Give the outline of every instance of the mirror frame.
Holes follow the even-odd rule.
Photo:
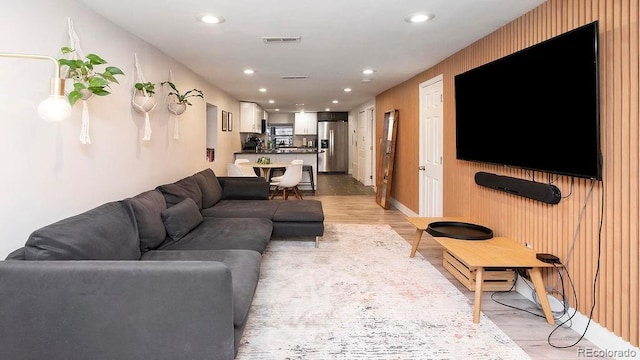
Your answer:
[[[399,116],[399,111],[395,109],[385,112],[383,121],[382,134],[379,138],[379,154],[376,181],[376,202],[385,209],[390,209],[389,203],[391,195],[395,155],[397,131]]]

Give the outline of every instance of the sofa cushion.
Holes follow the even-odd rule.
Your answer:
[[[157,189],[164,195],[167,207],[170,207],[178,203],[187,198],[191,198],[197,205],[199,209],[202,209],[202,193],[194,177],[190,176],[174,183],[158,186]]]
[[[213,206],[221,199],[222,195],[222,188],[220,183],[218,179],[212,169],[208,168],[197,173],[193,175],[193,176],[201,191],[202,195],[202,208],[207,208]]]
[[[230,269],[232,277],[232,290],[234,327],[242,327],[246,321],[259,278],[261,256],[258,252],[247,250],[222,250],[200,251],[163,251],[151,251],[144,254],[141,260],[178,261],[218,261],[224,263]]]
[[[256,218],[204,218],[202,223],[178,241],[169,241],[164,243],[158,250],[211,250],[236,249],[253,250],[262,253],[266,248],[271,237],[273,226],[272,220]]]
[[[204,220],[195,202],[191,198],[187,198],[179,203],[162,211],[161,216],[167,234],[171,239],[175,241],[179,240],[196,227]]]
[[[136,221],[131,206],[121,201],[104,204],[80,214],[59,221],[34,231],[27,240],[24,253],[27,260],[137,260],[141,255]]]
[[[299,200],[295,201],[273,200],[278,202],[278,207],[273,216],[273,221],[282,222],[324,222],[324,215],[321,201],[315,200]]]
[[[13,251],[7,255],[6,260],[26,260],[25,253],[25,247],[22,247]]]
[[[268,200],[269,196],[269,183],[265,181],[264,182],[246,181],[233,179],[225,180],[225,184],[223,188],[222,199],[225,200]]]
[[[157,190],[149,190],[133,197],[123,200],[132,206],[138,228],[140,240],[140,250],[144,252],[157,248],[166,238],[166,232],[161,215],[162,211],[167,209],[166,203],[163,194]]]

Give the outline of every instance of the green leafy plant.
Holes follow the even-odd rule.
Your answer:
[[[84,59],[67,59],[63,58],[58,60],[59,66],[67,66],[66,78],[74,79],[74,88],[67,96],[72,107],[78,100],[82,98],[85,90],[99,96],[105,96],[111,93],[107,90],[112,83],[120,84],[114,75],[125,75],[120,68],[113,66],[109,66],[105,67],[104,72],[99,72],[94,66],[107,64],[107,62],[99,56],[95,54],[87,54]],[[61,47],[62,54],[68,54],[76,51],[68,47]]]
[[[197,89],[192,89],[187,91],[183,94],[179,92],[179,91],[173,83],[169,81],[161,82],[161,85],[168,84],[173,91],[168,94],[170,96],[175,96],[177,102],[185,104],[191,106],[191,104],[188,99],[192,97],[199,97],[204,99],[202,91]]]
[[[143,83],[139,82],[134,85],[135,89],[141,93],[142,95],[146,90],[146,94],[150,96],[154,94],[155,94],[155,84],[151,83],[152,82],[147,82]]]
[[[268,157],[261,157],[256,160],[256,163],[261,164],[271,164],[271,159]]]

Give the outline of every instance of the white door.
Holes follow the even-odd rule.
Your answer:
[[[374,168],[375,170],[374,162],[375,160],[373,143],[375,127],[375,112],[374,107],[370,107],[365,110],[366,114],[365,121],[365,132],[363,136],[364,141],[365,155],[364,165],[365,169],[365,175],[364,179],[363,184],[367,186],[372,186],[374,183]]]
[[[356,130],[357,162],[356,172],[354,169],[354,177],[365,186],[369,186],[373,185],[373,173],[374,169],[373,162],[374,161],[372,139],[373,139],[374,119],[374,108],[370,107],[358,113],[358,116]]]
[[[365,111],[358,112],[357,128],[356,133],[357,159],[357,173],[356,179],[360,182],[364,184],[365,182],[364,180],[366,175],[365,172],[366,171],[365,166],[366,159],[365,146],[366,146],[364,137],[365,125],[366,118],[365,115]]]
[[[442,74],[419,85],[420,107],[420,143],[419,166],[418,170],[419,178],[419,217],[437,217],[442,216],[443,210],[443,94]]]

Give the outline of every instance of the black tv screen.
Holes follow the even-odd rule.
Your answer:
[[[456,159],[496,164],[591,179],[602,180],[600,140],[599,105],[598,25],[596,21],[455,76],[456,142]]]

